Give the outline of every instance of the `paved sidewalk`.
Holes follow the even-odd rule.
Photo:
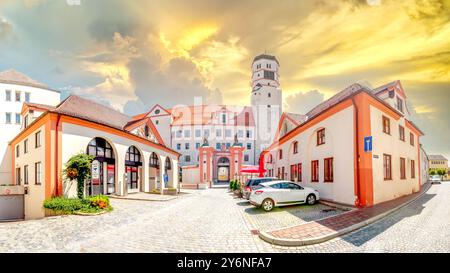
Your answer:
[[[362,227],[379,219],[414,200],[427,191],[431,187],[430,183],[426,183],[422,187],[420,192],[416,193],[376,205],[368,208],[353,210],[349,212],[300,225],[292,227],[280,229],[268,232],[261,232],[260,237],[264,240],[274,244],[290,246],[298,245],[296,246],[320,243]]]
[[[128,194],[125,196],[120,196],[116,195],[110,196],[110,198],[119,199],[131,200],[142,201],[167,201],[172,200],[178,198],[178,195],[165,195],[149,193],[140,192],[138,193],[132,193]]]

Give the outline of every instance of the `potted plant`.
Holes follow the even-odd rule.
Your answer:
[[[240,182],[241,181],[236,181],[235,184],[234,194],[238,196],[238,197],[242,197],[243,195],[242,190],[242,186]]]

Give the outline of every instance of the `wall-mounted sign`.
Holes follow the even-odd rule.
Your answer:
[[[367,152],[371,152],[372,150],[372,136],[366,136],[368,137],[364,137],[364,151]]]
[[[100,162],[98,160],[94,160],[91,165],[91,175],[92,183],[94,184],[98,184],[100,180]]]
[[[373,155],[373,158],[378,159],[380,157],[377,155]]]

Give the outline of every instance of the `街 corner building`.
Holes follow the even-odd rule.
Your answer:
[[[85,195],[111,194],[124,195],[141,191],[146,192],[161,188],[176,188],[178,181],[178,153],[166,147],[152,124],[135,122],[129,117],[110,108],[77,96],[70,96],[55,107],[25,103],[22,111],[23,115],[32,120],[18,135],[11,140],[10,147],[13,151],[12,163],[14,167],[13,180],[16,185],[22,185],[28,189],[25,195],[25,219],[44,217],[43,202],[47,197],[64,195],[71,197],[77,197],[76,182],[63,179],[62,169],[71,156],[80,153],[86,153],[93,156],[100,162],[99,179],[87,183],[85,189]],[[30,112],[38,106],[42,112],[37,118]]]
[[[427,165],[419,140],[423,133],[411,121],[406,102],[407,97],[400,82],[396,81],[372,90],[359,84],[353,84],[317,106],[307,113],[305,121],[291,130],[287,129],[289,121],[287,119],[280,124],[280,130],[275,142],[261,154],[260,166],[267,171],[269,176],[275,176],[297,182],[318,190],[322,199],[344,204],[362,207],[369,206],[420,191],[421,185],[427,181],[428,170],[421,167]]]
[[[0,92],[3,97],[1,126],[8,135],[1,139],[2,165],[1,179],[14,186],[17,195],[23,196],[25,220],[44,217],[43,201],[52,196],[76,196],[76,182],[65,179],[61,173],[70,156],[81,153],[92,154],[99,163],[99,179],[86,181],[85,194],[124,195],[167,188],[204,188],[242,178],[242,171],[247,167],[257,167],[260,175],[276,177],[293,181],[317,189],[323,199],[339,203],[365,207],[419,191],[422,184],[426,182],[428,173],[425,152],[420,145],[421,130],[411,121],[405,92],[399,80],[374,89],[357,84],[351,85],[306,113],[290,113],[282,111],[282,92],[280,82],[279,62],[274,56],[263,54],[254,58],[251,67],[252,77],[251,106],[207,105],[194,105],[165,108],[156,102],[140,115],[130,116],[85,98],[71,96],[60,102],[60,94],[18,72],[0,73]]]

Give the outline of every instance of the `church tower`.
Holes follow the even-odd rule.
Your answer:
[[[251,103],[253,110],[256,123],[257,132],[256,145],[256,153],[258,157],[260,152],[269,146],[272,142],[277,129],[278,123],[282,113],[282,91],[280,87],[279,72],[279,63],[275,56],[264,54],[262,54],[255,57],[252,64],[252,84]]]

